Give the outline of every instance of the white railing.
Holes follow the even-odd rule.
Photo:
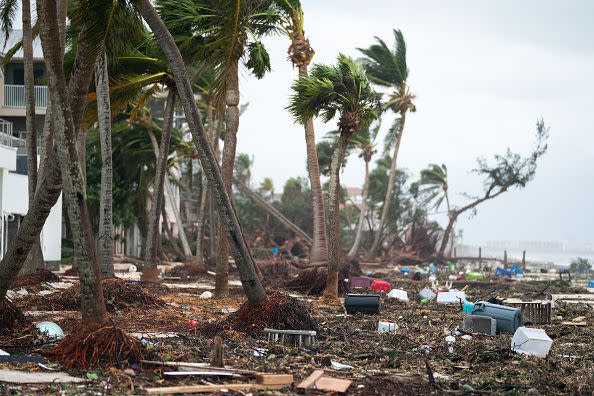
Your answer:
[[[4,89],[4,107],[25,108],[25,94],[24,85],[15,85],[5,84]],[[35,106],[38,108],[43,108],[47,107],[48,93],[48,86],[34,86],[35,94]]]

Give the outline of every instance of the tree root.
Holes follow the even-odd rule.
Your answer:
[[[268,300],[263,304],[252,304],[245,302],[238,311],[230,315],[221,321],[202,327],[201,332],[206,335],[215,335],[224,330],[232,330],[247,334],[258,334],[262,332],[264,328],[303,330],[316,330],[318,326],[311,316],[307,306],[303,303],[277,290],[268,291]]]
[[[0,303],[0,334],[10,334],[16,329],[25,325],[28,324],[28,320],[20,310],[9,299],[5,298]]]
[[[124,364],[129,365],[144,359],[151,359],[150,354],[138,339],[129,336],[122,330],[110,324],[99,328],[90,329],[83,327],[68,335],[52,350],[41,353],[48,359],[59,362],[65,369],[74,368],[86,369],[101,366],[107,367],[114,366],[119,367]]]

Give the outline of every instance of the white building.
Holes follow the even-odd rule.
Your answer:
[[[13,57],[10,62],[1,70],[0,77],[0,213],[1,217],[0,228],[0,258],[2,258],[15,237],[21,222],[28,209],[28,196],[27,163],[25,141],[25,110],[23,54],[21,49]],[[62,212],[62,196],[52,209],[41,234],[41,241],[45,262],[59,262],[61,258]],[[36,39],[33,44],[36,106],[36,125],[39,133],[42,129],[46,110],[48,93],[45,81],[45,67],[39,39]],[[9,49],[22,38],[22,30],[13,30],[5,47]],[[5,54],[0,54],[0,59]],[[0,40],[4,41],[4,36]]]
[[[21,222],[28,209],[28,182],[26,174],[17,173],[17,148],[6,145],[7,141],[6,134],[0,132],[0,212],[1,216],[0,231],[0,260],[15,237]],[[41,243],[45,262],[59,262],[61,258],[62,202],[61,195],[56,204],[51,210],[41,234]],[[12,138],[13,143],[19,143]]]

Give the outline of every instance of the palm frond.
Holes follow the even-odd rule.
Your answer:
[[[13,23],[16,15],[19,8],[19,4],[18,0],[0,0],[0,30],[4,36],[3,50],[5,48],[12,30]]]
[[[245,64],[246,67],[259,79],[263,78],[266,72],[271,70],[270,57],[268,53],[263,45],[260,41],[256,41],[248,44],[248,58]]]

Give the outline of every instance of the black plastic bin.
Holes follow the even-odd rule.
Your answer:
[[[373,314],[378,314],[380,306],[380,295],[362,294],[347,294],[344,304],[346,310],[348,314],[360,313]]]

